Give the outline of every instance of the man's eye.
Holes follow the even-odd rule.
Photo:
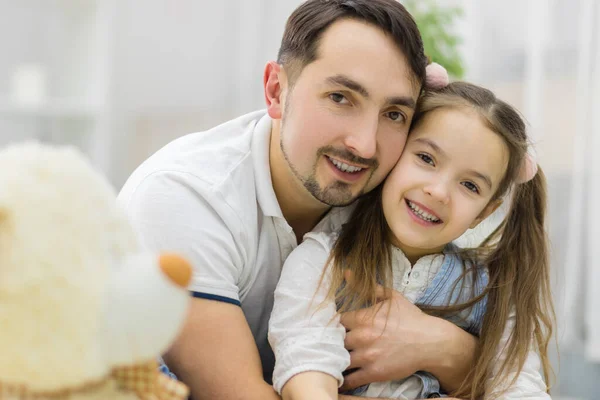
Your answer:
[[[397,111],[392,111],[387,113],[388,118],[393,121],[402,122],[406,119],[402,113]]]
[[[341,93],[333,93],[329,95],[330,99],[336,103],[343,104],[348,102],[344,95],[340,94]]]

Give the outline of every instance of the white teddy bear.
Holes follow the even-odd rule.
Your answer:
[[[192,268],[182,259],[174,255],[149,253],[142,249],[129,222],[115,202],[116,194],[108,182],[73,148],[51,146],[29,142],[8,147],[0,151],[0,399],[118,399],[186,399],[188,392],[184,385],[158,373],[155,359],[173,342],[185,318],[189,297],[186,290]]]

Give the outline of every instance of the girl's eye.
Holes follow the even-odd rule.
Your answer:
[[[473,183],[468,181],[462,183],[467,189],[473,192],[478,194],[479,192],[478,186]]]
[[[387,117],[391,120],[397,122],[403,122],[407,119],[406,118],[401,112],[397,111],[389,111],[391,112],[387,112]]]
[[[433,160],[429,155],[425,154],[417,154],[418,157],[424,162],[433,166],[435,165]]]
[[[329,96],[330,99],[334,102],[340,104],[344,104],[348,103],[348,101],[345,96],[339,93],[331,93]]]

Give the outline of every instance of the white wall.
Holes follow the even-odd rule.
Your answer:
[[[113,94],[115,105],[114,167],[111,176],[118,185],[149,154],[168,141],[183,134],[204,129],[235,116],[263,106],[262,87],[262,72],[266,62],[276,57],[286,18],[301,1],[295,0],[232,0],[223,2],[188,0],[121,0],[118,9]]]

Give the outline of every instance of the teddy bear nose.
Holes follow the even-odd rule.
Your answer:
[[[191,280],[192,273],[192,269],[190,264],[187,260],[180,256],[172,253],[162,253],[159,257],[159,264],[161,269],[169,278],[172,282],[181,287],[186,288]]]

